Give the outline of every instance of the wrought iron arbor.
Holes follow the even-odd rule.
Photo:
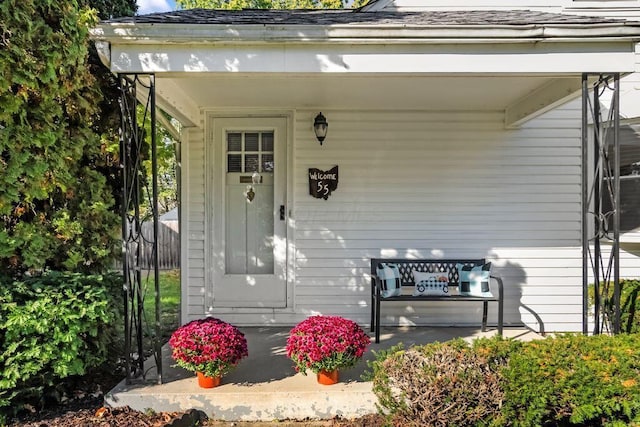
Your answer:
[[[590,302],[589,294],[593,295],[593,334],[605,332],[620,333],[620,279],[619,275],[620,253],[620,152],[619,129],[620,125],[619,104],[620,73],[602,74],[590,74],[584,73],[582,79],[582,188],[583,302],[583,333],[588,333]]]
[[[156,135],[155,75],[151,74],[147,75],[127,75],[119,74],[120,90],[121,127],[120,132],[120,156],[122,179],[122,257],[124,281],[125,339],[125,361],[127,382],[139,377],[146,378],[145,359],[151,355],[155,362],[158,383],[162,383],[161,331],[158,246],[158,200]],[[150,328],[144,309],[146,290],[152,286],[155,294],[154,329]],[[143,241],[152,247],[152,267],[143,273],[141,250]],[[145,220],[153,220],[153,233],[151,237],[142,234],[142,225]],[[145,165],[151,163],[151,184],[148,181]],[[143,200],[148,200],[149,212],[142,212],[141,208]]]

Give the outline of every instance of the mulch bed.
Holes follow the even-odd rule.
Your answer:
[[[332,420],[305,420],[297,421],[293,420],[268,422],[227,422],[208,420],[196,411],[180,412],[166,412],[160,413],[136,411],[127,407],[115,408],[108,408],[101,406],[103,400],[94,398],[75,402],[65,405],[29,414],[18,419],[8,425],[8,427],[133,427],[187,427],[199,425],[203,426],[220,427],[226,426],[243,427],[275,426],[284,427],[384,427],[384,418],[378,415],[371,415],[352,420],[347,420],[336,418]]]
[[[102,427],[127,427],[131,426],[150,427],[163,427],[169,425],[182,414],[174,413],[144,413],[133,410],[127,407],[119,408],[107,408],[94,404],[87,404],[83,405],[73,404],[67,407],[54,410],[48,410],[30,415],[8,426],[39,427],[87,427],[91,426]],[[81,409],[77,406],[90,406]]]

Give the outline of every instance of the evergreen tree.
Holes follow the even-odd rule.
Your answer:
[[[118,215],[114,211],[113,194],[99,168],[104,162],[106,148],[93,128],[98,123],[96,106],[101,98],[88,64],[88,28],[96,23],[96,12],[74,0],[3,0],[0,6],[0,143],[0,273],[18,275],[26,271],[41,271],[46,268],[75,271],[96,271],[110,265],[118,237]]]
[[[104,177],[115,201],[114,212],[120,214],[121,204],[121,192],[122,184],[119,165],[119,146],[120,110],[118,101],[120,96],[119,83],[116,76],[101,62],[94,44],[89,42],[88,60],[89,71],[95,80],[95,87],[99,94],[99,101],[91,119],[92,129],[99,136],[101,156],[93,159],[91,166]],[[134,15],[137,9],[136,0],[88,0],[88,4],[96,10],[98,18],[102,20]]]
[[[98,91],[103,95],[93,119],[93,130],[100,135],[103,157],[101,163],[93,165],[107,180],[116,202],[116,212],[120,212],[122,202],[121,197],[121,189],[122,185],[119,166],[119,146],[120,108],[118,102],[120,94],[117,76],[101,63],[94,45],[91,43],[89,53],[89,64],[92,75],[96,78]],[[158,122],[156,127],[159,195],[159,210],[160,214],[177,207],[176,169],[175,142],[169,133]],[[101,20],[134,15],[137,9],[136,0],[89,0],[90,6],[96,9]],[[146,172],[146,181],[151,187],[151,167],[150,152],[146,152],[142,166]],[[141,204],[143,215],[148,217],[151,211],[150,202],[147,197],[142,197]],[[148,122],[138,124],[144,127],[150,143],[150,127]],[[165,114],[159,110],[158,114]]]
[[[137,5],[135,0],[89,0],[89,5],[93,8],[97,10],[98,18],[102,20],[128,16],[133,16],[137,10]]]

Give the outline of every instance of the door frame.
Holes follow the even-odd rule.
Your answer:
[[[252,110],[204,110],[205,129],[204,140],[205,156],[204,184],[205,190],[205,245],[204,249],[205,257],[205,302],[205,314],[231,312],[235,313],[294,312],[295,255],[293,209],[293,131],[293,115],[292,111]],[[237,308],[228,306],[216,308],[214,300],[216,268],[224,268],[224,265],[215,265],[225,260],[216,256],[215,251],[217,234],[216,227],[216,220],[220,219],[224,220],[225,206],[215,207],[215,200],[224,200],[226,168],[215,166],[225,164],[222,160],[217,158],[221,152],[216,145],[215,134],[215,121],[221,119],[285,119],[286,137],[284,148],[286,156],[285,169],[285,202],[286,206],[285,225],[286,240],[285,281],[286,293],[285,304],[284,308],[252,307]]]

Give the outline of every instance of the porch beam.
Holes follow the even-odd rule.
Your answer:
[[[156,117],[157,120],[166,131],[177,141],[181,140],[180,132],[171,122],[164,114],[160,113]],[[159,108],[156,106],[156,110],[158,113]]]
[[[195,126],[198,121],[199,113],[199,109],[192,101],[178,86],[164,78],[160,83],[160,87],[156,87],[155,92],[155,96],[157,105],[162,105],[162,109],[175,118],[185,127]],[[137,90],[139,94],[139,100],[146,99],[149,95],[149,89],[140,84]]]
[[[156,105],[155,112],[156,110],[155,118],[163,127],[174,139],[179,140],[180,138],[180,132],[162,113],[160,108]],[[137,96],[137,100],[140,104],[144,104],[149,96],[148,89],[141,87]],[[156,100],[158,97],[156,93]],[[161,110],[164,111],[164,109]]]
[[[187,49],[179,45],[161,44],[112,44],[111,71],[118,73],[156,73],[160,79],[163,74],[174,77],[177,73],[194,76],[205,73],[315,73],[408,75],[453,74],[461,75],[482,74],[507,75],[512,74],[543,75],[560,77],[579,76],[587,69],[595,73],[613,70],[623,73],[634,72],[636,67],[634,54],[631,43],[615,41],[592,43],[579,41],[574,43],[517,43],[494,45],[481,44],[471,45],[442,44],[438,45],[397,45],[380,43],[376,45],[278,44],[269,45],[231,44],[192,45]],[[166,92],[160,83],[158,88],[159,94]]]
[[[567,102],[580,96],[582,84],[580,78],[557,78],[541,86],[514,103],[506,107],[505,112],[505,128],[516,128],[525,123]]]

